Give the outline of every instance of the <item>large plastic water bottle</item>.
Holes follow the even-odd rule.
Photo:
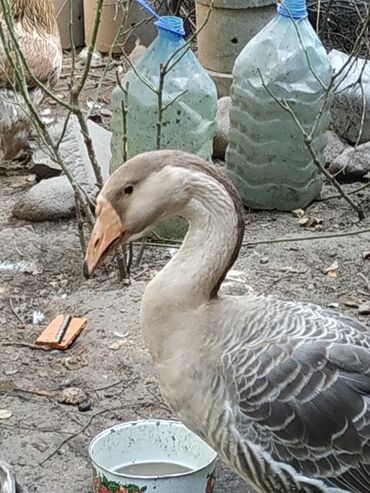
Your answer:
[[[159,17],[154,11],[150,12],[157,17],[158,36],[147,49],[133,70],[128,71],[120,83],[124,89],[128,82],[127,145],[127,158],[132,157],[142,152],[157,149],[158,113],[158,96],[140,78],[140,74],[158,91],[160,79],[160,66],[164,64],[175,54],[170,63],[171,69],[165,77],[162,96],[163,118],[161,128],[161,148],[188,151],[206,159],[212,156],[212,144],[215,131],[215,118],[217,106],[217,94],[215,84],[189,48],[180,49],[185,45],[183,19],[173,16]],[[115,87],[112,96],[112,139],[111,143],[112,155],[110,168],[112,172],[123,163],[123,128],[122,105],[124,94],[120,87]]]
[[[232,104],[230,115],[230,142],[226,154],[227,172],[237,188],[245,204],[250,208],[289,210],[304,207],[320,195],[322,187],[322,175],[314,163],[304,143],[303,135],[291,115],[278,105],[271,94],[289,104],[302,126],[309,133],[322,106],[325,96],[325,89],[332,75],[332,69],[325,50],[307,18],[305,0],[284,0],[284,4],[278,4],[276,17],[247,44],[236,60],[233,71]],[[329,110],[325,108],[311,145],[321,160],[326,142],[325,133],[329,123]]]

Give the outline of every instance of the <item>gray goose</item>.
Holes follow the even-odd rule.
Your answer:
[[[171,216],[181,216],[189,222],[189,230],[178,253],[146,287],[141,308],[140,320],[145,343],[152,356],[162,395],[177,417],[218,452],[219,456],[253,488],[262,493],[368,493],[370,489],[370,336],[365,326],[353,318],[313,304],[258,296],[224,296],[219,294],[220,285],[237,257],[244,233],[243,209],[238,194],[222,172],[195,156],[177,151],[153,151],[139,155],[128,161],[109,178],[97,199],[96,222],[89,244],[84,266],[85,276],[90,276],[101,259],[116,243],[136,240],[147,233],[160,221]]]

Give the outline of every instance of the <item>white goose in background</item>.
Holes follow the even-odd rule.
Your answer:
[[[85,276],[90,276],[104,254],[116,243],[136,240],[149,232],[159,221],[172,216],[180,216],[189,221],[189,230],[178,253],[146,287],[141,308],[141,324],[145,343],[151,354],[159,377],[162,395],[178,418],[216,450],[224,461],[259,493],[370,493],[370,335],[365,326],[353,318],[312,304],[251,295],[243,296],[225,296],[218,294],[221,283],[237,257],[243,237],[244,222],[241,202],[234,188],[219,170],[193,155],[177,151],[154,151],[139,155],[128,161],[111,176],[98,197],[96,211],[97,219],[89,244],[84,267]]]

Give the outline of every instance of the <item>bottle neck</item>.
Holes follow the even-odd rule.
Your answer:
[[[170,40],[176,42],[183,39],[183,36],[159,27],[157,25],[158,35],[160,38]]]
[[[279,14],[285,17],[289,17],[297,20],[304,19],[308,17],[308,13],[305,0],[280,0],[277,6],[277,10]]]
[[[159,36],[163,38],[169,39],[175,41],[182,39],[185,34],[183,22],[182,18],[175,16],[162,16],[155,22],[156,28],[157,26]]]

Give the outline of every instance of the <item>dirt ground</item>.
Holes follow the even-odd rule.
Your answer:
[[[52,223],[28,223],[14,219],[11,214],[13,203],[32,183],[33,177],[27,176],[0,177],[0,456],[13,465],[18,478],[31,492],[56,493],[62,491],[91,492],[91,473],[87,451],[89,441],[99,431],[118,422],[141,418],[164,417],[172,415],[162,402],[149,355],[142,343],[138,319],[140,301],[146,282],[166,263],[173,253],[172,249],[147,247],[141,265],[133,269],[131,286],[125,286],[118,281],[116,272],[108,267],[99,270],[95,278],[87,281],[82,277],[82,260],[75,222],[71,220]],[[258,293],[267,293],[286,298],[313,301],[352,314],[369,325],[369,316],[359,314],[359,307],[370,300],[370,260],[364,253],[370,251],[369,234],[354,236],[345,236],[327,240],[264,244],[242,247],[235,269],[245,272],[248,284]],[[288,236],[292,237],[336,233],[370,227],[370,219],[360,222],[345,201],[335,199],[330,201],[316,203],[305,212],[319,224],[304,228],[293,213],[247,212],[245,243]],[[68,351],[42,351],[32,344],[48,322],[60,312],[86,317],[89,323]],[[215,493],[234,491],[247,493],[248,489],[225,466],[219,465]],[[61,392],[68,387],[78,387],[86,393],[91,409],[82,413],[77,406],[61,403]],[[370,210],[370,194],[368,189],[359,198],[368,214]],[[240,282],[229,286],[231,292],[242,292],[246,287]],[[45,315],[44,321],[32,323],[36,311]],[[109,85],[104,96],[104,106],[109,109]],[[65,91],[65,79],[58,90]]]

